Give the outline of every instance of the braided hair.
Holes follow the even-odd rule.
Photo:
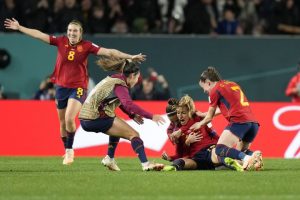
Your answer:
[[[168,104],[166,108],[166,112],[168,116],[172,116],[177,113],[176,109],[177,109],[179,101],[178,100],[174,98],[170,98],[168,101]]]

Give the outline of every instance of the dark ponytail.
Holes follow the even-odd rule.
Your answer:
[[[127,60],[126,59],[125,66],[123,67],[123,71],[122,71],[125,76],[127,77],[131,74],[133,73],[135,75],[140,71],[139,67],[136,63],[132,62],[130,62]]]
[[[205,82],[207,79],[213,82],[216,82],[222,80],[220,75],[219,73],[214,67],[210,66],[201,74],[200,79],[201,82]]]
[[[172,116],[172,115],[176,114],[176,110],[178,106],[179,101],[178,100],[174,98],[170,98],[168,101],[168,104],[166,108],[166,112],[168,116]]]

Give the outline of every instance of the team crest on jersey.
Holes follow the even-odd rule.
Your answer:
[[[84,51],[83,50],[83,49],[82,45],[78,45],[77,47],[77,51],[80,52]]]

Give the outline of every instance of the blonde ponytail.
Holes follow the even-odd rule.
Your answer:
[[[109,58],[105,57],[100,57],[96,62],[96,64],[102,68],[103,70],[108,71],[113,71],[122,72],[124,67],[126,63],[126,60],[124,59]]]

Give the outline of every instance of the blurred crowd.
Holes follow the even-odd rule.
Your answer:
[[[251,35],[274,34],[300,34],[300,0],[25,0],[0,0],[0,19],[2,23],[5,18],[14,18],[18,19],[20,23],[28,27],[35,28],[48,33],[58,33],[65,32],[67,25],[71,20],[76,19],[83,23],[85,32],[93,34],[98,33],[116,33],[120,34],[127,33],[193,34]],[[0,31],[6,31],[3,26],[0,26]]]

